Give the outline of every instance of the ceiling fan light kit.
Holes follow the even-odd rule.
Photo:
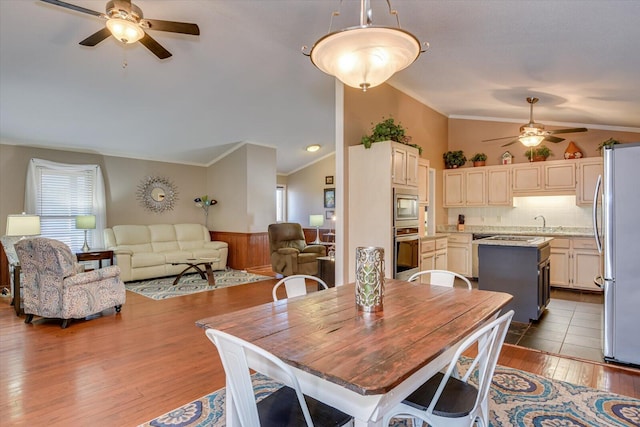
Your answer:
[[[304,53],[305,46],[302,53],[310,57],[313,64],[322,71],[337,78],[346,85],[366,91],[383,83],[396,73],[412,64],[422,52],[420,41],[412,34],[400,28],[397,11],[392,10],[388,0],[390,14],[396,16],[398,27],[374,26],[372,22],[372,13],[369,0],[361,0],[360,25],[333,32],[330,27],[329,33],[318,40],[313,46],[309,54]],[[332,16],[340,15],[340,11],[334,12]],[[428,48],[427,42],[424,49]]]
[[[140,26],[125,19],[113,18],[106,21],[106,26],[114,37],[121,42],[127,44],[131,44],[136,42],[143,38],[145,33]]]

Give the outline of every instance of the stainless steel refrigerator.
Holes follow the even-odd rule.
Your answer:
[[[627,143],[612,146],[604,149],[604,175],[598,184],[602,183],[602,239],[598,233],[597,196],[594,201],[594,230],[599,249],[604,252],[604,274],[602,281],[604,297],[603,351],[605,360],[619,363],[640,365],[640,143]]]

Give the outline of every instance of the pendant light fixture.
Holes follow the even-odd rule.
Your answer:
[[[361,0],[360,25],[333,32],[329,28],[329,33],[318,40],[308,54],[303,51],[321,71],[334,76],[347,85],[365,91],[383,83],[396,73],[412,64],[420,54],[428,48],[429,44],[425,42],[422,50],[419,40],[412,34],[400,28],[397,11],[392,9],[388,0],[389,13],[396,16],[398,27],[374,26],[372,22],[372,11],[370,5],[370,0]],[[334,12],[332,16],[337,16],[340,12]]]

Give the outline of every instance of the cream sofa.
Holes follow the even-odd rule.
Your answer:
[[[171,265],[171,263],[183,261],[189,258],[218,258],[219,262],[212,262],[212,270],[224,270],[226,266],[228,253],[228,243],[218,241],[211,241],[209,232],[202,224],[157,224],[153,225],[118,225],[104,230],[106,248],[114,251],[115,260],[121,271],[120,277],[125,282],[179,274],[187,266],[183,265]]]

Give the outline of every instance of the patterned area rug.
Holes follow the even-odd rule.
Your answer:
[[[563,427],[640,426],[640,400],[548,379],[516,369],[497,366],[491,388],[490,415],[490,427],[518,426]],[[140,427],[225,427],[225,390],[224,388],[139,426]],[[260,374],[253,374],[254,390],[259,401],[280,387],[278,383]],[[395,419],[389,424],[394,427],[410,426],[412,421]]]
[[[129,282],[125,284],[126,289],[152,299],[159,300],[228,287],[264,280],[273,278],[232,269],[224,271],[214,271],[215,283],[214,287],[209,286],[207,280],[202,279],[199,274],[192,274],[184,275],[174,287],[173,284],[176,276],[133,282]]]

